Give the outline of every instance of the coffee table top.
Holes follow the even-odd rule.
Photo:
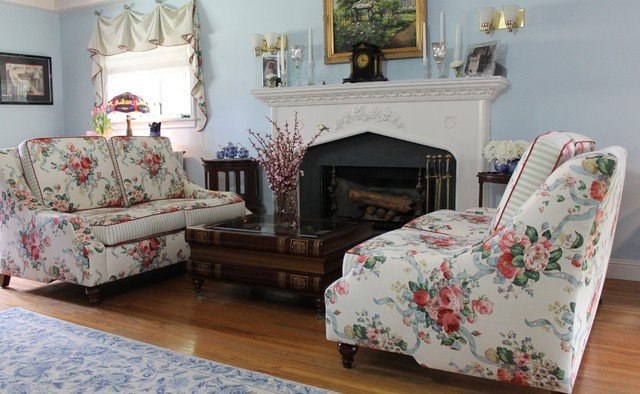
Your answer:
[[[286,235],[290,237],[303,238],[322,238],[332,233],[340,232],[359,226],[358,222],[338,221],[328,219],[308,220],[302,219],[296,232],[288,233],[284,234],[276,233],[272,216],[262,215],[250,215],[219,223],[203,226],[204,229],[213,230],[221,230],[235,232],[244,232],[259,235],[273,236]]]
[[[371,222],[361,222],[335,221],[330,219],[308,220],[302,220],[297,232],[275,233],[272,216],[248,215],[216,224],[191,226],[187,227],[185,237],[187,241],[192,247],[191,251],[194,252],[194,246],[205,245],[209,248],[216,248],[246,250],[304,256],[322,257],[338,253],[343,253],[347,249],[373,236]]]

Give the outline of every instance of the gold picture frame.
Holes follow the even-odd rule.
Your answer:
[[[351,54],[351,45],[364,41],[381,47],[385,59],[409,58],[422,56],[422,23],[427,20],[427,0],[399,0],[395,3],[399,8],[383,10],[377,8],[384,3],[380,0],[369,0],[365,2],[358,0],[324,0],[324,10],[325,64],[340,63],[347,63]]]

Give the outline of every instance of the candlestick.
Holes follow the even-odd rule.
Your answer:
[[[427,45],[427,41],[426,22],[423,22],[422,27],[422,37],[423,43],[422,41],[423,61],[423,67],[424,79],[428,79],[429,65],[428,56]]]
[[[286,59],[285,54],[285,38],[284,33],[282,36],[281,34],[281,39],[280,44],[281,42],[280,53],[280,70],[281,86],[284,87],[288,86],[287,75]]]
[[[427,49],[426,24],[426,22],[423,22],[422,27],[422,43],[423,59],[423,63],[428,62]]]
[[[455,56],[454,60],[460,60],[461,52],[461,28],[460,24],[456,24],[455,49]]]
[[[440,16],[440,38],[439,42],[445,42],[445,35],[444,30],[445,32],[444,23],[444,13],[445,12],[441,11]]]
[[[312,31],[310,27],[308,30],[308,60],[309,62],[313,62],[312,47]]]

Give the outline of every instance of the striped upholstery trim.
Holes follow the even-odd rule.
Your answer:
[[[552,172],[561,164],[578,154],[595,150],[595,142],[589,138],[575,133],[565,132],[549,132],[536,137],[523,156],[515,170],[503,195],[490,227],[494,230],[511,219],[518,211],[524,202],[528,200]]]
[[[39,202],[43,204],[43,196],[40,188],[38,184],[33,164],[30,159],[28,151],[26,145],[26,141],[19,145],[19,154],[24,176],[29,187],[32,192]]]
[[[209,224],[223,221],[245,215],[245,202],[239,202],[237,203],[224,205],[220,206],[203,208],[189,209],[184,210],[186,221],[186,226],[194,226],[202,224]]]
[[[105,216],[118,214],[117,212],[101,213],[100,210],[77,212],[78,216],[85,218],[91,227],[93,235],[101,242],[105,245],[115,245],[154,235],[181,229],[185,227],[185,214],[181,211],[161,213],[149,215],[144,212],[138,212],[143,216],[135,217],[138,210],[134,207],[122,209],[121,212],[134,217],[133,219],[125,222],[102,225],[95,222],[103,220]]]

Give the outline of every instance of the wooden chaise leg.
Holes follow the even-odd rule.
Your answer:
[[[103,291],[101,286],[96,286],[92,287],[86,287],[85,290],[86,294],[89,298],[90,304],[93,306],[98,306],[102,300],[103,296]]]
[[[344,368],[351,368],[354,360],[354,357],[358,350],[358,347],[354,345],[342,343],[338,343],[337,346],[342,358],[342,364]]]
[[[10,282],[11,276],[9,275],[0,275],[0,276],[2,279],[2,283],[1,287],[4,288],[8,287]]]

